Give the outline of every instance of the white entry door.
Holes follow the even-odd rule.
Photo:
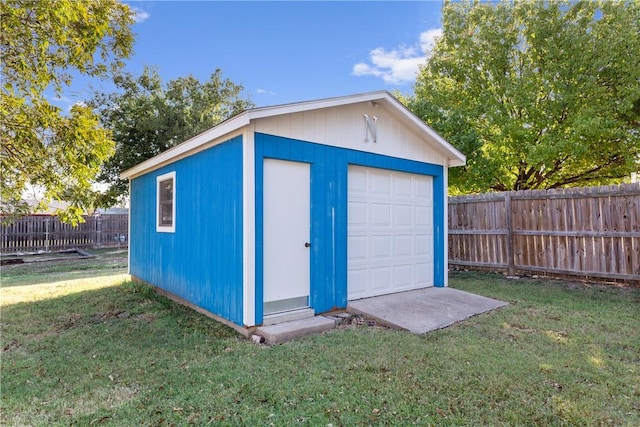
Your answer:
[[[265,315],[308,307],[310,290],[310,165],[306,163],[269,159],[264,159],[263,190],[263,269],[264,273],[263,290],[263,311]]]
[[[350,166],[348,172],[348,299],[350,300],[433,286],[433,208],[432,177],[367,167]]]

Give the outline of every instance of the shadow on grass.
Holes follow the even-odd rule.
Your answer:
[[[425,335],[363,327],[335,331],[274,347],[256,346],[227,327],[159,295],[149,287],[128,282],[116,286],[3,308],[2,425],[174,424],[277,425],[297,424],[333,425],[636,425],[640,424],[639,379],[638,304],[626,295],[587,289],[572,290],[557,284],[535,281],[514,283],[494,276],[472,275],[452,278],[453,287],[513,302],[508,308],[470,319],[453,327]]]
[[[94,290],[87,290],[37,301],[16,303],[2,308],[2,391],[3,409],[0,421],[1,425],[22,425],[67,423],[75,419],[87,420],[82,417],[105,408],[112,410],[122,404],[130,403],[141,383],[162,384],[167,371],[174,369],[173,363],[180,354],[190,354],[196,348],[205,348],[208,356],[223,353],[228,344],[240,339],[234,330],[155,293],[150,287],[129,282],[125,282]]]
[[[18,275],[14,275],[10,277],[3,277],[2,280],[1,288],[5,288],[29,286],[38,286],[58,282],[66,282],[81,279],[85,279],[106,277],[121,274],[126,274],[127,270],[126,266],[115,266],[111,269],[105,269],[102,265],[99,269],[89,266],[85,269],[80,268],[73,271],[64,270],[62,266],[59,270],[50,270],[45,273]]]
[[[14,286],[39,285],[53,282],[95,277],[101,277],[116,274],[123,274],[127,272],[127,250],[101,249],[90,251],[97,258],[87,259],[62,259],[54,261],[36,262],[6,266],[2,267],[2,279],[1,284],[3,288]]]
[[[217,336],[226,337],[235,335],[235,331],[186,307],[180,305],[158,294],[148,286],[125,281],[94,290],[84,290],[41,300],[16,303],[2,308],[3,338],[20,337],[28,339],[33,334],[55,335],[79,328],[100,326],[110,322],[119,322],[123,325],[141,320],[150,321],[161,317],[164,321],[174,321],[182,327],[202,329]],[[107,276],[105,272],[96,277]]]

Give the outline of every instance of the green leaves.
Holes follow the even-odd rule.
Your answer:
[[[545,188],[618,182],[638,167],[635,162],[640,156],[639,115],[634,106],[640,99],[640,2],[552,1],[551,2],[445,3],[443,10],[443,36],[419,76],[414,97],[407,104],[469,157],[466,168],[451,170],[451,182],[454,192]]]
[[[118,73],[113,80],[121,92],[109,94],[96,93],[91,104],[98,112],[104,125],[111,131],[116,144],[115,154],[104,164],[100,178],[111,185],[101,203],[108,206],[128,193],[127,183],[119,178],[121,172],[178,144],[244,110],[253,106],[249,100],[242,97],[243,87],[235,84],[230,80],[223,78],[221,70],[217,69],[208,80],[202,82],[192,76],[182,77],[171,81],[164,85],[157,73],[152,69],[146,67],[142,75],[136,77],[128,73]]]
[[[65,86],[71,84],[71,72],[100,77],[122,66],[121,59],[130,56],[133,43],[133,34],[129,28],[133,21],[133,15],[129,7],[114,0],[58,0],[52,1],[8,0],[0,3],[0,49],[2,60],[2,95],[0,99],[0,128],[1,206],[3,213],[13,215],[26,213],[26,206],[21,199],[26,187],[33,187],[42,193],[43,204],[50,199],[64,200],[71,203],[70,208],[59,215],[73,223],[80,221],[82,212],[92,206],[92,183],[102,164],[113,152],[113,143],[108,132],[102,128],[97,118],[87,106],[77,105],[67,114],[49,103],[43,91],[52,89],[59,95]]]

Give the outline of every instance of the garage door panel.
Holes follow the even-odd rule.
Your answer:
[[[394,276],[394,289],[410,287],[413,282],[413,265],[409,264],[410,265],[399,265],[394,267],[393,278]]]
[[[390,288],[391,282],[391,268],[387,266],[372,268],[370,271],[370,279],[371,287],[375,290],[385,290]]]
[[[411,176],[408,175],[404,176],[394,176],[394,196],[400,197],[411,198],[412,194],[413,184],[412,186],[413,181]]]
[[[419,206],[414,208],[415,214],[415,218],[414,225],[418,228],[431,228],[432,222],[432,209],[429,207],[425,207]]]
[[[376,259],[390,259],[392,255],[392,235],[385,235],[383,236],[371,236],[371,258]]]
[[[413,224],[413,206],[409,205],[394,205],[394,225],[397,227],[411,227]]]
[[[370,172],[369,175],[371,179],[369,180],[370,184],[369,189],[371,193],[378,195],[391,195],[391,176],[385,172]]]
[[[370,214],[371,221],[369,225],[376,227],[391,227],[391,205],[387,204],[373,203],[370,206]]]
[[[361,168],[349,170],[348,188],[349,194],[366,194],[368,186],[367,182],[368,176],[367,171]]]
[[[348,206],[348,222],[349,226],[366,226],[368,216],[367,212],[368,208],[367,203],[353,201],[349,201]]]
[[[433,263],[418,263],[413,265],[414,271],[414,277],[416,282],[425,284],[432,283],[432,276],[431,272],[433,271]]]
[[[417,256],[427,256],[431,254],[431,250],[432,238],[430,235],[424,234],[416,234],[414,237],[414,248],[413,253]]]
[[[380,169],[350,166],[348,181],[349,194],[348,199],[349,216],[348,231],[348,299],[354,299],[419,288],[433,285],[433,257],[432,252],[433,241],[432,218],[433,212],[431,196],[432,177],[423,176]]]
[[[431,182],[432,178],[423,176],[415,176],[414,181],[413,192],[415,199],[424,201],[426,204],[431,205],[433,198]]]
[[[368,237],[366,236],[351,236],[348,240],[348,248],[350,259],[354,261],[367,259]]]
[[[350,292],[354,295],[358,296],[366,294],[368,281],[368,268],[363,268],[359,269],[350,269],[348,273],[348,280]]]
[[[394,257],[408,257],[412,256],[414,244],[413,243],[413,235],[396,235],[394,239],[394,251],[393,253]]]

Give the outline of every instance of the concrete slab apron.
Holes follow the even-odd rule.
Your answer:
[[[446,327],[475,315],[482,313],[507,305],[505,302],[450,288],[432,288],[423,289],[392,294],[352,301],[348,304],[348,311],[370,317],[393,328],[407,330],[411,332],[420,334]]]

